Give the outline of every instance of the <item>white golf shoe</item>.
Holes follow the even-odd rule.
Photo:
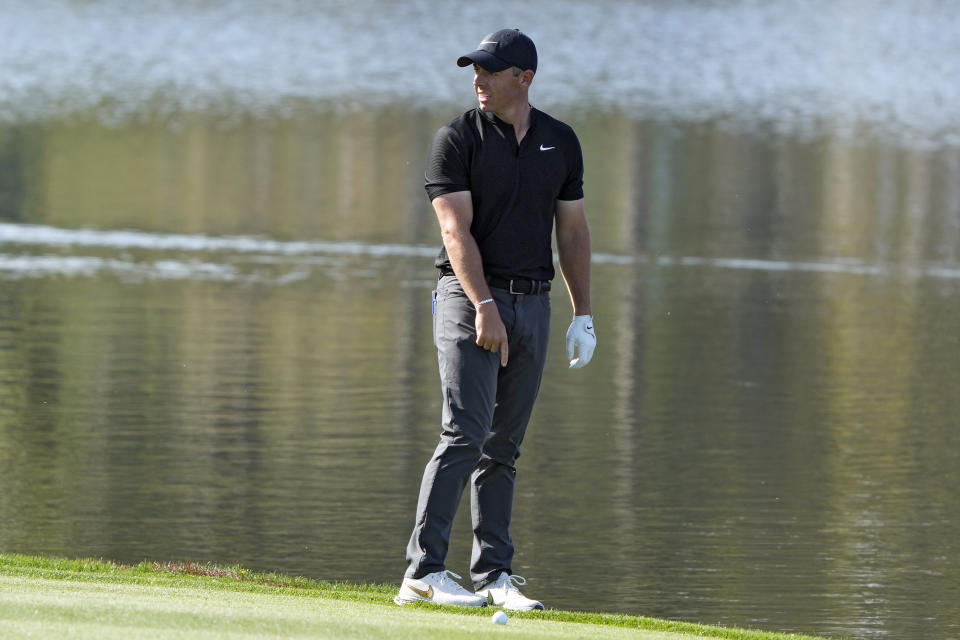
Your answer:
[[[455,581],[461,577],[451,571],[447,570],[429,574],[419,579],[404,578],[398,594],[393,601],[400,606],[420,602],[429,602],[441,605],[447,605],[477,607],[487,607],[487,598],[468,591]]]
[[[487,598],[494,604],[508,610],[521,611],[541,610],[545,608],[541,602],[528,598],[521,593],[518,587],[526,584],[526,578],[502,572],[497,579],[477,591],[477,595]]]

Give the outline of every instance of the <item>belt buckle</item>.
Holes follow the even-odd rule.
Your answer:
[[[513,287],[516,280],[510,278],[508,288],[509,293],[513,295],[525,295],[530,292],[525,292],[515,291]]]

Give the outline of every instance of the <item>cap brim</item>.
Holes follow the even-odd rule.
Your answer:
[[[461,57],[457,61],[458,67],[464,67],[476,64],[490,72],[497,72],[511,67],[512,65],[485,51],[478,50]]]

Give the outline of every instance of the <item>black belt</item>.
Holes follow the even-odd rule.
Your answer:
[[[492,287],[509,291],[509,293],[522,295],[543,293],[551,290],[551,281],[534,280],[518,278],[504,278],[496,276],[486,276],[487,283]]]
[[[492,287],[506,290],[510,293],[516,295],[525,295],[549,292],[551,288],[551,282],[546,280],[535,280],[520,278],[507,278],[489,275],[485,277],[486,282]],[[440,269],[440,277],[455,275],[452,269]]]

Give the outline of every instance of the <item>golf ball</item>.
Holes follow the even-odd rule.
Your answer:
[[[492,617],[492,621],[494,624],[503,625],[507,624],[508,617],[506,613],[502,611],[497,611],[499,612],[494,613]]]

